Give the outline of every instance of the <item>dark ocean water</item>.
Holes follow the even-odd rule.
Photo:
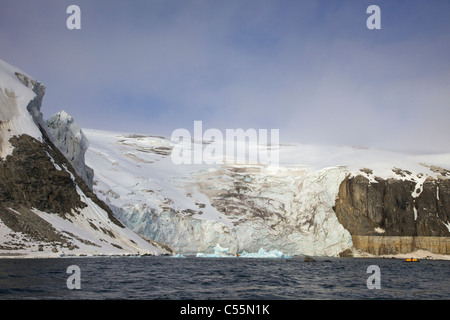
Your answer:
[[[450,300],[450,261],[440,261],[424,260],[413,263],[395,259],[316,258],[316,262],[305,262],[301,259],[204,258],[140,257],[101,257],[95,258],[25,259],[0,259],[0,300],[21,299],[74,299],[103,300],[107,299],[154,300],[284,300],[317,299],[331,300],[370,299],[408,300],[414,299],[427,300]],[[372,274],[367,272],[367,268],[372,265],[378,266],[380,271],[380,289],[368,289],[367,280]],[[67,268],[73,264],[79,267],[80,289],[68,289],[67,280],[73,275],[67,273]]]

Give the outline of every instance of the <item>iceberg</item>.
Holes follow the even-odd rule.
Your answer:
[[[283,254],[283,252],[276,250],[267,251],[262,248],[260,248],[258,252],[254,253],[250,253],[245,251],[239,254],[234,254],[228,253],[230,248],[224,248],[217,244],[214,248],[214,253],[209,254],[205,253],[197,253],[197,257],[215,258],[230,257],[255,258],[291,258],[291,256]]]
[[[248,253],[244,251],[239,255],[240,257],[251,258],[291,258],[291,256],[289,255],[284,255],[283,252],[276,250],[266,251],[262,248],[261,247],[257,253]]]
[[[217,245],[214,248],[214,253],[210,254],[202,253],[197,253],[196,257],[205,257],[210,258],[221,257],[219,258],[226,257],[236,257],[236,255],[230,254],[228,254],[229,250],[229,248],[224,248],[219,245],[220,244],[215,244]]]

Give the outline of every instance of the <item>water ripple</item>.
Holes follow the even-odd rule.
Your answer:
[[[38,259],[32,260],[0,259],[0,299],[150,299],[154,300],[211,299],[255,299],[259,300],[336,299],[450,299],[450,261],[435,261],[428,263],[407,264],[395,259],[347,259],[333,258],[330,262],[318,261],[314,263],[306,263],[299,259],[292,259],[288,261],[275,259],[218,259],[196,258],[176,259],[164,257],[120,258],[104,258],[54,259]],[[68,265],[79,265],[81,272],[81,290],[69,290],[66,285]],[[366,281],[370,274],[366,273],[367,267],[374,264],[379,266],[381,271],[381,290],[368,290]]]

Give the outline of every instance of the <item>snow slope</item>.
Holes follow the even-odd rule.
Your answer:
[[[426,177],[439,175],[430,169],[432,165],[450,169],[450,154],[434,155],[413,155],[380,150],[341,146],[323,146],[303,144],[280,144],[279,149],[279,166],[220,162],[216,164],[174,164],[170,155],[175,144],[164,137],[136,135],[83,129],[91,145],[86,154],[86,163],[95,170],[94,191],[110,206],[121,221],[138,233],[167,244],[182,254],[214,254],[217,245],[228,248],[231,253],[279,250],[288,255],[320,255],[335,256],[352,246],[351,236],[339,223],[333,210],[340,183],[348,175],[364,174],[374,181],[374,177],[406,179],[415,181],[419,187]],[[397,168],[408,170],[406,175],[399,175]]]
[[[27,134],[42,142],[41,133],[35,123],[31,114],[27,109],[28,104],[36,95],[32,89],[32,84],[25,86],[19,79],[16,73],[23,75],[32,79],[25,73],[0,59],[0,145],[0,159],[4,159],[7,155],[11,154],[13,148],[9,142],[9,138],[16,135]]]

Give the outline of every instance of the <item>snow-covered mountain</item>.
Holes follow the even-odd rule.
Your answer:
[[[252,150],[271,150],[279,155],[279,163],[247,161],[219,156],[210,152],[202,152],[203,159],[197,164],[181,164],[172,157],[181,149],[186,150],[185,141],[192,152],[218,150],[225,143],[219,139],[203,141],[194,139],[175,142],[164,137],[110,132],[80,128],[69,114],[62,111],[45,121],[40,110],[45,88],[40,82],[0,59],[0,256],[18,255],[41,256],[124,254],[160,254],[175,251],[182,254],[214,254],[218,250],[229,255],[246,252],[246,256],[258,256],[258,252],[273,253],[277,256],[310,255],[336,256],[361,250],[376,254],[400,253],[422,249],[441,254],[450,255],[450,154],[416,155],[357,147],[298,144],[278,144],[251,146]]]
[[[336,214],[335,208],[343,182],[355,176],[364,179],[367,185],[378,183],[378,179],[405,181],[413,185],[408,195],[416,197],[420,194],[421,187],[427,179],[447,179],[446,174],[450,168],[450,154],[430,155],[416,155],[364,148],[340,146],[322,146],[303,144],[280,144],[279,149],[279,166],[258,164],[245,164],[221,162],[216,164],[175,164],[171,158],[171,152],[177,144],[164,137],[117,133],[84,129],[85,133],[91,144],[86,154],[86,163],[95,170],[94,190],[113,210],[118,219],[138,233],[150,238],[167,244],[182,254],[213,253],[217,245],[228,248],[231,253],[277,250],[289,255],[319,255],[334,256],[353,248],[352,235],[342,221],[349,221],[348,217]],[[381,222],[367,221],[367,231],[380,230],[396,211],[396,208],[385,208]],[[440,221],[445,231],[450,225],[450,216]],[[346,200],[345,213],[349,212],[348,207],[357,205]],[[351,209],[355,217],[368,214]],[[196,148],[200,142],[193,141],[192,149]]]
[[[85,168],[82,160],[86,149],[83,138],[73,121],[51,121],[52,127],[48,128],[40,110],[45,88],[42,84],[22,71],[0,60],[0,256],[22,255],[26,257],[37,256],[133,254],[159,254],[165,251],[148,242],[118,221],[107,206],[92,192],[86,181],[82,179],[74,168],[81,169]],[[53,136],[53,132],[63,133]]]

